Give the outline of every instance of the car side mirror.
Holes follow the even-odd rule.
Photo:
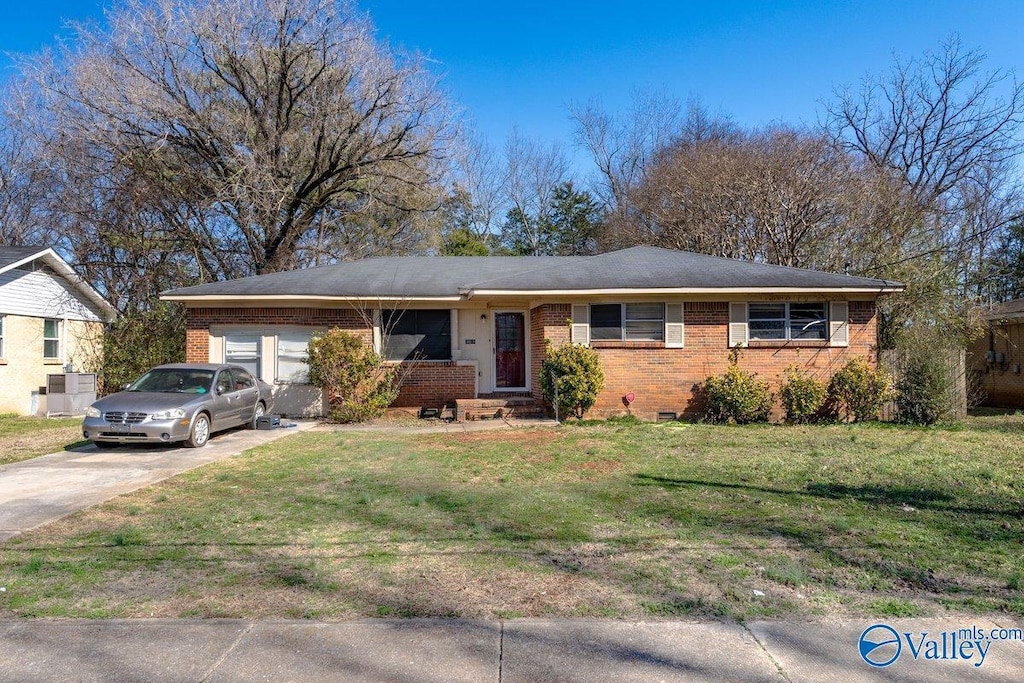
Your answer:
[[[215,393],[218,395],[222,395],[224,392],[224,387],[221,385],[217,385],[215,388]]]
[[[129,389],[131,385],[130,383],[126,383],[120,388],[123,390],[127,390]]]

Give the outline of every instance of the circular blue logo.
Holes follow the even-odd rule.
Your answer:
[[[862,632],[859,641],[859,649],[862,659],[868,664],[874,667],[886,667],[896,661],[900,655],[902,646],[898,633],[890,626],[883,624],[877,624],[869,627]]]

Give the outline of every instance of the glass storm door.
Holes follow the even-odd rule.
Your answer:
[[[525,316],[520,312],[495,313],[495,388],[521,388],[525,387]]]

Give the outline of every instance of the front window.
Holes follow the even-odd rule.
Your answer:
[[[308,345],[311,338],[311,332],[281,332],[277,338],[277,369],[276,380],[280,382],[299,383],[308,383]]]
[[[828,335],[828,322],[825,303],[751,302],[748,308],[748,327],[750,340],[826,340]]]
[[[247,370],[256,377],[260,377],[260,347],[261,339],[260,335],[242,334],[230,334],[225,337],[225,363],[239,366]]]
[[[664,341],[665,307],[662,302],[654,303],[600,304],[591,305],[590,310],[591,339],[597,341],[607,340],[612,341]]]
[[[44,350],[44,358],[49,359],[58,359],[60,356],[60,321],[55,319],[44,319],[44,326],[43,338]]]
[[[405,311],[382,311],[382,334],[385,359],[393,361],[414,360],[451,360],[451,315],[449,310],[407,310]]]

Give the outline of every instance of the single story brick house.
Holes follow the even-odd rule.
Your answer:
[[[187,360],[242,363],[277,388],[277,409],[288,414],[321,414],[321,393],[304,384],[304,352],[311,334],[333,327],[348,328],[397,364],[414,360],[395,407],[443,407],[468,399],[540,399],[539,375],[547,344],[580,343],[597,349],[605,374],[605,388],[591,414],[606,416],[627,413],[626,395],[634,396],[628,411],[647,420],[666,414],[691,415],[702,408],[694,398],[695,385],[727,368],[731,347],[744,346],[741,365],[774,382],[793,362],[824,379],[853,356],[876,358],[876,300],[882,295],[904,289],[900,283],[734,260],[643,246],[593,256],[485,257],[387,257],[186,287],[165,292],[162,299],[183,303],[187,311]]]
[[[995,305],[985,316],[987,324],[986,332],[968,351],[967,362],[973,376],[978,378],[978,387],[983,393],[982,404],[990,406],[1016,408],[1024,407],[1024,375],[1021,368],[1024,363],[1024,299],[1017,299]]]

